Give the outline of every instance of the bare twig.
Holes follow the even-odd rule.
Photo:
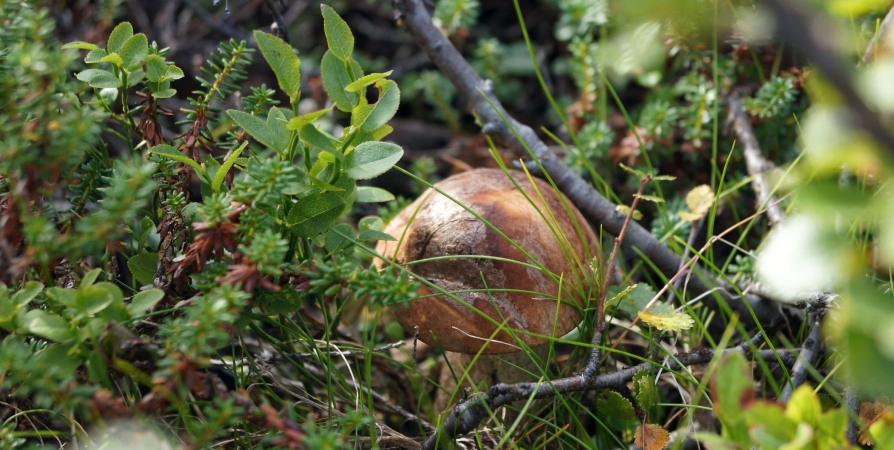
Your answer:
[[[285,20],[278,6],[271,0],[264,0],[265,4],[275,20],[276,28],[276,34],[286,42],[289,42],[288,24]]]
[[[493,386],[486,392],[473,395],[461,401],[450,411],[438,432],[431,436],[422,445],[423,450],[433,449],[440,442],[444,442],[455,437],[472,431],[496,409],[518,400],[533,398],[538,399],[575,392],[598,389],[617,388],[631,380],[638,371],[651,367],[656,363],[650,361],[587,380],[583,375],[573,376],[542,383],[527,382],[510,385],[500,384]],[[688,353],[678,355],[663,368],[675,372],[685,366],[708,363],[718,354],[713,349],[701,348]],[[776,355],[770,350],[761,350],[753,356],[766,361],[776,361]],[[749,341],[739,346],[725,350],[721,354],[736,352],[748,354],[751,342]],[[787,350],[776,350],[784,363],[789,365],[794,363],[794,356]]]
[[[772,194],[773,189],[765,173],[775,167],[773,163],[764,158],[757,141],[748,114],[744,111],[742,101],[738,93],[734,92],[729,95],[727,100],[729,111],[729,121],[742,147],[748,173],[753,177],[752,186],[757,196],[757,206],[767,205],[767,217],[771,226],[778,224],[785,218],[785,213]]]
[[[822,341],[820,333],[822,326],[823,309],[810,313],[811,323],[807,339],[803,343],[800,353],[792,369],[790,382],[785,385],[781,394],[779,400],[784,403],[788,401],[795,389],[805,382],[808,374],[808,368],[813,366],[822,347]]]
[[[404,25],[419,45],[452,83],[466,102],[466,108],[475,114],[482,123],[482,131],[496,138],[520,157],[529,158],[529,150],[542,166],[546,175],[575,205],[590,222],[600,225],[610,234],[617,236],[624,227],[625,216],[617,211],[614,204],[601,195],[589,184],[573,172],[539,139],[534,130],[511,117],[492,93],[492,83],[481,79],[474,70],[444,35],[434,26],[422,0],[392,0],[395,9],[399,12]],[[677,272],[682,258],[651,235],[651,233],[638,223],[632,222],[626,232],[624,247],[636,247],[651,260],[660,271],[669,276]],[[771,323],[778,313],[774,307],[756,296],[747,297],[751,307],[721,290],[727,303],[747,321],[751,321],[750,308],[761,323]],[[690,284],[693,291],[697,293],[705,292],[713,287],[705,284],[702,280],[711,280],[710,276],[700,269],[694,268],[698,276],[693,278]],[[704,302],[708,307],[717,308],[714,297],[707,297]]]
[[[844,394],[845,404],[848,410],[847,440],[853,445],[859,445],[858,438],[860,430],[860,427],[856,420],[859,416],[859,400],[854,388],[849,386],[844,389]]]
[[[614,264],[618,254],[625,235],[646,186],[652,179],[652,175],[647,175],[640,181],[640,185],[637,193],[634,197],[621,231],[615,239],[613,248],[607,263],[604,268],[604,277],[602,281],[602,291],[599,295],[597,309],[597,316],[594,330],[594,334],[591,340],[593,346],[589,360],[582,376],[587,380],[593,379],[598,373],[600,358],[600,351],[602,335],[605,330],[605,303],[607,295]]]
[[[818,22],[804,10],[804,6],[797,6],[790,0],[765,0],[775,18],[777,36],[799,49],[823,73],[830,85],[836,89],[850,114],[849,125],[853,128],[864,130],[877,141],[883,151],[887,153],[889,158],[894,159],[894,137],[882,122],[879,115],[868,107],[852,82],[852,78],[847,68],[852,66],[841,59],[834,49],[828,33],[821,32],[813,25]]]
[[[867,64],[873,61],[878,48],[883,44],[892,23],[894,23],[894,7],[892,7],[880,24],[876,34],[874,35],[862,57],[862,63]],[[877,42],[878,39],[882,42]]]

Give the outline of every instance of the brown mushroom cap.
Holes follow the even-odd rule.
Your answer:
[[[593,231],[577,209],[566,200],[584,236],[584,245],[560,197],[547,182],[535,178],[537,187],[545,200],[546,207],[524,173],[510,172],[531,201],[525,198],[503,171],[496,169],[477,169],[452,176],[436,184],[437,188],[483,217],[529,254],[531,260],[496,232],[452,200],[430,189],[393,219],[384,230],[399,241],[381,241],[375,250],[399,264],[440,256],[483,255],[543,266],[553,277],[538,268],[511,262],[491,259],[460,257],[410,265],[410,270],[449,292],[490,288],[490,292],[459,292],[455,295],[501,324],[506,319],[506,327],[544,335],[563,335],[575,327],[581,319],[579,311],[571,303],[586,306],[577,291],[586,278],[587,254],[598,254],[598,241]],[[395,306],[394,314],[399,323],[409,332],[418,326],[419,338],[424,342],[435,345],[432,333],[444,350],[470,354],[476,353],[494,333],[496,326],[465,305],[445,296],[431,296],[412,301],[409,307]],[[482,354],[496,354],[518,351],[514,339],[502,329],[485,348]],[[570,261],[544,217],[551,222],[550,210],[569,247],[576,257]],[[546,343],[546,338],[516,333],[517,337],[531,347]],[[555,325],[559,276],[562,276],[562,305]],[[432,294],[430,288],[423,286],[418,293],[422,297]],[[377,259],[374,264],[380,269],[386,264]],[[500,289],[522,290],[527,292],[505,292]],[[416,214],[408,229],[408,221]]]

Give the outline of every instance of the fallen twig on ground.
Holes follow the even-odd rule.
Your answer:
[[[767,205],[766,215],[772,227],[785,219],[785,213],[782,207],[777,201],[765,172],[776,167],[763,156],[754,133],[748,114],[744,111],[742,101],[738,93],[732,91],[727,99],[729,120],[741,146],[746,163],[748,173],[753,177],[752,186],[757,196],[757,206]]]

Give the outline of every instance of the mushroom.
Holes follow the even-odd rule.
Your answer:
[[[384,230],[398,241],[381,241],[376,248],[379,254],[401,265],[431,258],[447,257],[410,265],[411,271],[464,301],[480,313],[447,296],[437,295],[427,286],[423,286],[408,307],[393,307],[394,317],[408,331],[418,330],[420,340],[450,352],[491,355],[518,351],[520,347],[506,329],[519,330],[514,336],[530,347],[546,344],[549,336],[560,336],[572,330],[581,321],[581,310],[587,306],[586,289],[588,255],[598,254],[598,239],[580,212],[548,183],[535,178],[536,190],[525,173],[510,172],[515,183],[500,169],[476,169],[452,176],[434,185],[443,194],[430,189],[396,216]],[[513,244],[464,208],[460,203],[480,216],[518,245]],[[514,382],[491,373],[486,382]],[[383,260],[374,263],[379,270],[387,265]],[[505,322],[498,333],[497,325]]]

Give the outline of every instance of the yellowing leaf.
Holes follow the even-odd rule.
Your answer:
[[[619,212],[625,216],[629,215],[630,211],[630,207],[627,205],[617,205],[615,209]],[[633,219],[638,220],[642,219],[642,213],[637,210],[633,212]]]
[[[705,185],[700,185],[690,191],[686,197],[686,203],[690,211],[682,211],[677,214],[686,221],[695,221],[701,219],[710,209],[715,199],[715,195],[709,186]]]
[[[668,431],[656,424],[645,424],[637,427],[635,434],[635,439],[634,444],[646,450],[661,450],[669,442],[670,438]]]
[[[687,330],[694,325],[694,321],[688,314],[680,312],[672,312],[657,314],[651,314],[647,312],[641,311],[637,313],[640,319],[648,324],[661,330],[670,331],[678,331]]]

